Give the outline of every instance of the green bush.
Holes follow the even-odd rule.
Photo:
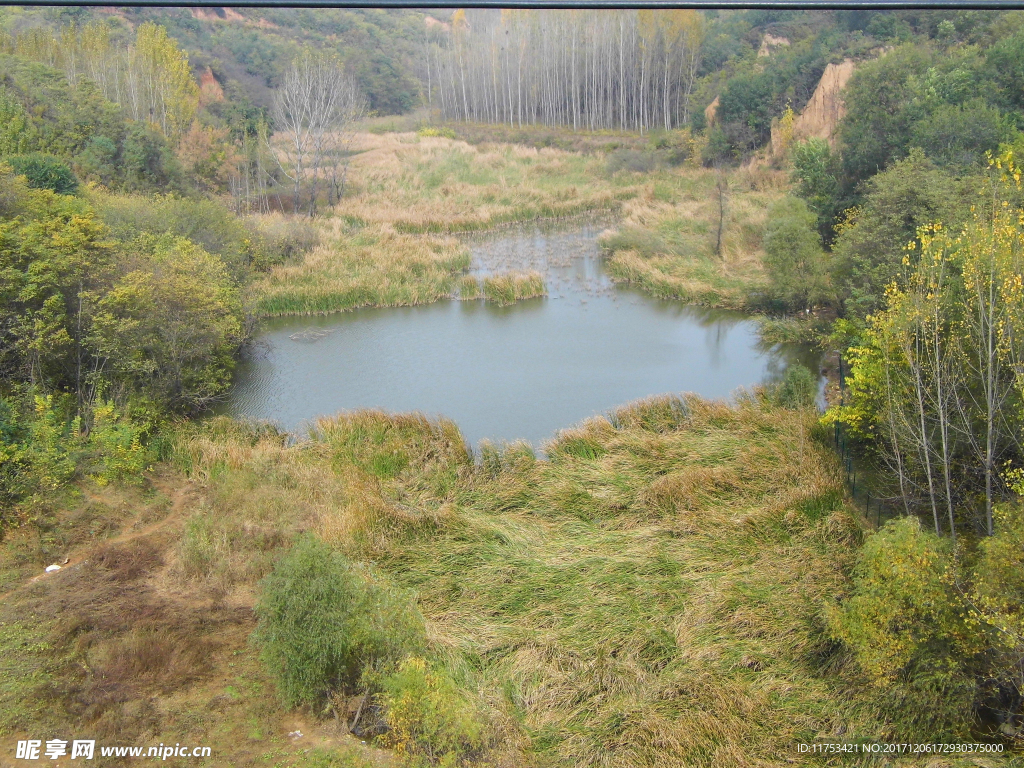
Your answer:
[[[149,430],[147,425],[138,423],[116,409],[112,402],[100,401],[93,409],[93,424],[89,437],[90,444],[98,450],[100,461],[99,471],[93,477],[101,486],[111,482],[125,482],[140,483],[144,472],[154,459],[143,443],[144,438]]]
[[[818,379],[812,371],[800,363],[793,363],[787,367],[782,380],[771,389],[770,398],[774,403],[783,407],[796,409],[813,407],[817,398],[818,390]]]
[[[826,261],[817,230],[817,218],[802,199],[794,197],[785,197],[770,205],[768,212],[768,222],[764,238],[764,262],[774,294],[788,305],[802,310],[827,298],[829,293],[829,278]]]
[[[417,130],[417,135],[424,137],[442,137],[452,139],[456,139],[456,134],[454,130],[448,127],[437,128],[424,126]]]
[[[78,181],[68,165],[56,157],[42,153],[35,152],[27,154],[10,156],[6,160],[18,175],[26,176],[29,187],[37,189],[48,189],[63,195],[74,195],[78,189]]]
[[[395,672],[382,678],[381,682],[384,692],[381,698],[385,708],[385,719],[389,728],[383,740],[400,753],[424,757],[431,762],[443,765],[456,765],[460,759],[479,750],[483,744],[483,727],[472,706],[459,691],[452,680],[442,671],[432,669],[423,658],[411,657],[403,661]]]
[[[831,633],[850,648],[860,668],[878,691],[876,700],[888,713],[894,737],[908,737],[925,731],[937,738],[961,738],[969,733],[976,689],[967,664],[980,650],[982,638],[954,581],[950,541],[923,529],[917,517],[907,517],[888,523],[881,531],[867,538],[854,571],[852,596],[840,607],[827,612]]]
[[[302,255],[313,249],[320,241],[320,230],[306,219],[290,219],[279,216],[253,217],[246,223],[251,233],[248,239],[251,268],[257,271],[268,271],[272,266]]]
[[[126,242],[133,240],[142,232],[157,237],[168,233],[185,238],[201,246],[209,253],[220,257],[236,280],[243,278],[250,257],[247,244],[253,236],[244,223],[225,206],[215,200],[183,197],[176,195],[115,195],[96,191],[92,193],[90,200],[102,221],[109,227],[113,236]]]
[[[49,395],[34,395],[34,417],[28,423],[25,455],[28,460],[33,476],[33,484],[44,490],[55,490],[72,479],[76,472],[75,450],[78,446],[79,423],[69,419],[66,399]]]
[[[299,539],[263,583],[263,592],[257,608],[259,623],[253,637],[262,648],[262,657],[276,678],[286,704],[322,706],[335,691],[353,691],[367,671],[389,667],[425,645],[425,626],[410,594],[390,586],[366,565],[353,563],[310,534]]]
[[[632,149],[619,149],[610,153],[606,161],[606,171],[609,175],[621,171],[636,173],[650,173],[658,168],[658,156],[652,151],[643,151]]]
[[[818,232],[825,244],[830,244],[834,237],[833,221],[842,207],[841,169],[841,159],[838,152],[833,152],[827,141],[818,137],[794,143],[791,152],[794,169],[793,178],[798,184],[796,192],[807,204],[808,208],[816,214]]]
[[[13,403],[4,398],[0,398],[0,540],[5,530],[15,525],[14,505],[24,494],[26,490],[28,464],[24,445],[20,441],[21,431],[17,409]]]
[[[76,158],[77,166],[80,172],[87,181],[97,181],[108,187],[114,185],[118,175],[117,159],[118,149],[114,141],[104,136],[93,136],[84,149]]]

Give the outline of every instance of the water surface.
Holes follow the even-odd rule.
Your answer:
[[[416,411],[453,418],[471,445],[485,438],[498,442],[525,439],[538,446],[563,428],[637,398],[668,392],[695,392],[708,398],[728,397],[735,389],[773,380],[795,359],[815,367],[817,359],[805,349],[759,346],[755,322],[744,315],[654,299],[628,287],[614,285],[603,271],[597,244],[601,223],[583,221],[551,227],[533,226],[467,238],[476,275],[516,269],[536,269],[545,274],[550,296],[502,308],[479,301],[446,301],[418,307],[366,309],[316,318],[278,318],[266,322],[256,347],[241,365],[227,412],[272,422],[299,433],[317,416],[348,409],[377,407],[392,411]]]

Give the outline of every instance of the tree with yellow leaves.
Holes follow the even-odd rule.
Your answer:
[[[994,533],[994,507],[1014,495],[999,472],[1008,460],[1018,467],[1024,462],[1024,448],[1017,426],[1024,415],[1024,293],[1020,282],[1024,266],[1024,211],[1010,201],[1019,199],[1020,174],[1010,154],[993,161],[987,192],[972,209],[969,221],[957,232],[936,223],[918,229],[918,238],[906,247],[904,262],[905,278],[887,288],[885,309],[870,317],[863,345],[855,351],[849,397],[835,415],[871,443],[900,480],[900,493],[909,509],[930,509],[937,533],[943,528],[956,540],[957,529],[978,518],[988,536]]]

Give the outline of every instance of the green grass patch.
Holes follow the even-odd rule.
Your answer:
[[[527,273],[510,273],[487,277],[483,280],[482,293],[486,300],[503,306],[512,304],[520,300],[546,296],[547,290],[542,276],[536,272]]]

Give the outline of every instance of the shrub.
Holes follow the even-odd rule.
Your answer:
[[[258,217],[253,217],[246,223],[251,233],[249,238],[250,260],[251,267],[258,271],[268,271],[272,266],[302,255],[316,247],[320,241],[320,231],[311,223],[304,219],[287,218],[280,215],[269,215]]]
[[[225,206],[214,200],[182,197],[175,195],[116,195],[96,191],[91,194],[90,200],[102,220],[109,228],[113,236],[126,242],[133,240],[143,233],[158,237],[167,234],[183,237],[201,246],[209,253],[220,257],[236,280],[240,280],[244,275],[246,263],[251,257],[247,243],[253,236],[242,221]]]
[[[137,423],[126,415],[117,411],[112,402],[101,401],[95,407],[93,413],[93,426],[89,436],[90,443],[99,450],[101,463],[95,478],[101,485],[114,481],[141,483],[143,473],[151,463],[152,457],[143,443],[143,439],[148,431],[148,425]]]
[[[34,395],[34,417],[28,423],[25,455],[31,467],[34,484],[45,490],[55,490],[72,479],[76,471],[75,450],[77,446],[78,422],[69,420],[67,402],[52,395]]]
[[[951,574],[954,567],[949,541],[923,529],[917,517],[907,517],[891,522],[866,540],[855,569],[853,594],[842,607],[827,612],[832,635],[850,647],[860,668],[878,689],[878,701],[888,711],[896,735],[905,736],[925,732],[951,738],[964,736],[969,731],[975,688],[964,664],[979,651],[979,634],[967,619],[967,607],[955,588]]]
[[[793,363],[786,368],[782,381],[769,390],[769,399],[774,403],[785,408],[799,409],[812,407],[817,399],[818,389],[818,379],[812,371],[800,363]]]
[[[480,749],[483,743],[483,728],[472,707],[460,693],[452,680],[441,671],[431,669],[423,658],[411,657],[403,661],[395,672],[382,678],[381,682],[384,692],[381,698],[385,708],[385,718],[389,729],[383,740],[401,753],[424,756],[432,762],[438,762],[442,765],[454,765],[459,759]]]
[[[12,527],[18,521],[14,504],[34,495],[58,490],[70,481],[76,474],[81,442],[79,435],[80,420],[71,417],[71,400],[66,396],[29,394],[21,406],[14,398],[0,398],[0,538],[5,528]]]
[[[658,164],[656,154],[652,151],[640,151],[633,149],[618,149],[609,154],[606,163],[606,173],[611,174],[622,171],[637,173],[649,173],[657,169]]]
[[[6,159],[17,174],[26,177],[29,187],[37,189],[48,189],[63,195],[72,195],[76,193],[78,188],[78,181],[68,165],[56,157],[39,152],[12,156]]]
[[[973,588],[971,598],[973,612],[984,627],[989,640],[985,661],[982,671],[987,705],[1001,722],[1011,727],[1018,723],[1024,703],[1020,695],[1024,692],[1024,682],[1021,678],[1021,660],[1024,656],[1024,505],[1019,502],[996,505],[994,512],[995,534],[983,539],[978,544],[978,557],[972,572]],[[1016,485],[1014,492],[1020,495],[1019,472],[1016,478],[1006,478]]]
[[[334,691],[354,691],[366,671],[384,668],[421,649],[426,641],[424,623],[409,594],[390,586],[370,568],[352,562],[317,539],[307,534],[298,540],[263,583],[263,592],[257,608],[259,623],[254,636],[288,706],[323,705]]]
[[[417,130],[417,135],[423,137],[442,137],[451,139],[455,139],[456,135],[453,129],[446,127],[442,127],[438,128],[434,127],[428,127],[424,126]]]
[[[28,462],[25,446],[18,441],[19,434],[17,412],[9,402],[0,397],[0,539],[2,539],[5,529],[14,525],[13,504],[27,491],[27,481]]]
[[[770,206],[768,212],[769,219],[764,239],[764,263],[775,294],[789,305],[803,309],[828,297],[829,276],[826,270],[826,262],[817,230],[817,218],[801,198],[785,197]]]
[[[144,234],[126,246],[125,262],[130,269],[96,304],[91,338],[97,352],[108,359],[108,376],[115,386],[123,385],[159,404],[185,412],[195,412],[208,406],[230,386],[235,351],[244,334],[241,301],[222,261],[188,240],[167,235],[157,238]]]

